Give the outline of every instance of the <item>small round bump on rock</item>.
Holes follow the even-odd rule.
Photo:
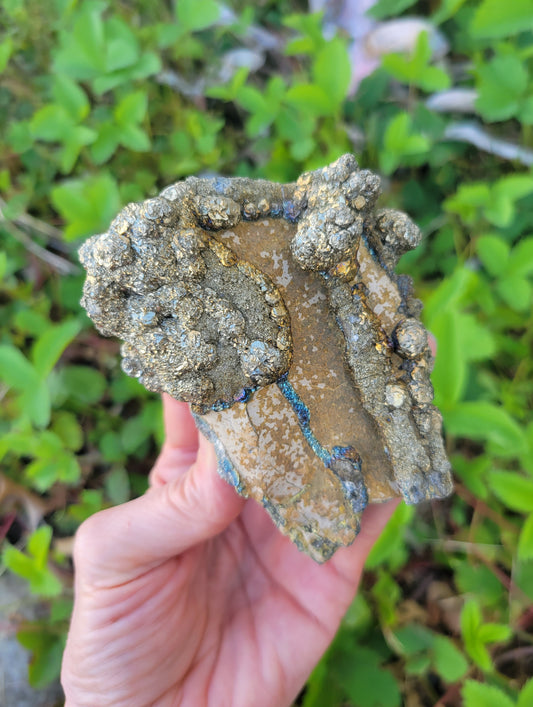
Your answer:
[[[246,219],[251,220],[257,218],[258,214],[258,210],[256,205],[252,202],[246,202],[243,207],[243,214]]]
[[[266,291],[264,295],[265,297],[265,301],[271,306],[273,306],[280,302],[281,296],[277,289],[272,289]]]
[[[419,405],[425,405],[430,403],[433,401],[434,393],[432,385],[429,381],[420,382],[413,379],[408,386],[415,401]]]
[[[277,336],[276,343],[277,348],[282,351],[286,351],[291,349],[292,343],[292,339],[289,330],[285,328],[279,331]]]
[[[413,359],[421,355],[427,349],[427,333],[423,325],[417,319],[409,318],[398,324],[393,333],[393,341],[397,352],[406,358]]]
[[[287,311],[284,305],[277,305],[272,308],[271,312],[271,316],[274,320],[279,321],[284,320],[287,316]]]
[[[355,215],[352,210],[348,207],[341,204],[336,207],[333,211],[333,217],[334,223],[338,226],[342,227],[346,227],[350,225],[355,220]]]
[[[167,225],[171,223],[175,218],[173,207],[169,204],[167,200],[159,198],[154,198],[145,201],[141,208],[141,216],[150,221],[155,221]]]
[[[283,373],[283,358],[281,352],[277,349],[260,340],[255,340],[250,343],[249,349],[241,354],[241,365],[245,376],[251,380],[254,384],[263,385],[276,379]]]
[[[265,199],[261,199],[258,204],[257,207],[260,216],[266,216],[269,214],[270,210],[270,206],[269,202]]]
[[[184,182],[171,185],[166,188],[161,192],[160,196],[168,201],[174,202],[179,200],[181,201],[188,191],[187,186]]]
[[[127,357],[123,357],[121,364],[122,370],[129,376],[137,378],[142,375],[142,368],[140,363],[138,359]]]
[[[131,263],[135,258],[128,239],[122,236],[117,236],[113,237],[107,234],[103,234],[95,240],[92,251],[92,255],[99,266],[108,270],[112,270]]]
[[[230,228],[236,225],[240,220],[240,209],[238,204],[233,200],[227,197],[221,196],[212,196],[198,195],[193,201],[193,207],[200,225],[204,228],[211,230],[218,230]]]
[[[385,389],[385,401],[387,405],[393,408],[400,408],[403,404],[406,398],[406,392],[403,386],[396,384],[388,384]]]
[[[208,246],[209,239],[201,229],[188,228],[178,231],[177,236],[174,237],[184,251],[190,254],[195,255]]]

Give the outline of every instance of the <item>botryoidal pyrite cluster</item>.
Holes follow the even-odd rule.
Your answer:
[[[158,197],[124,207],[106,233],[89,238],[79,252],[87,274],[82,303],[102,334],[122,338],[123,370],[152,391],[162,391],[190,404],[199,428],[215,445],[221,475],[241,493],[262,503],[280,529],[319,563],[329,558],[339,546],[351,544],[358,532],[360,515],[366,505],[400,495],[409,504],[448,495],[452,489],[450,466],[443,448],[440,413],[434,406],[430,376],[432,357],[420,317],[421,303],[413,297],[411,278],[393,272],[400,256],[420,243],[420,230],[403,212],[376,208],[381,182],[373,172],[359,169],[353,156],[346,155],[327,167],[303,174],[296,183],[283,185],[241,178],[190,178],[166,188]]]

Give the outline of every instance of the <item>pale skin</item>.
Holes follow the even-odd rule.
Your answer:
[[[150,476],[150,488],[144,496],[94,515],[79,528],[75,545],[75,605],[62,667],[62,682],[66,696],[66,707],[250,707],[280,707],[290,705],[333,638],[343,616],[354,597],[366,558],[398,502],[394,501],[366,508],[359,535],[351,547],[339,549],[332,559],[321,566],[302,553],[274,525],[267,514],[256,502],[243,499],[217,475],[214,448],[198,433],[187,405],[164,396],[166,441]]]

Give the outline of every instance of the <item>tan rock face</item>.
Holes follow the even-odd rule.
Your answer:
[[[261,502],[283,532],[317,561],[327,560],[339,546],[351,544],[359,529],[359,517],[366,504],[401,496],[409,503],[448,495],[452,489],[449,464],[443,450],[440,413],[432,404],[433,394],[429,377],[432,362],[426,332],[418,318],[421,305],[412,295],[410,278],[393,273],[399,256],[419,243],[421,233],[405,214],[389,210],[375,211],[380,182],[376,175],[358,168],[352,156],[346,155],[328,167],[303,175],[296,184],[282,185],[244,179],[190,179],[167,188],[158,198],[125,207],[105,234],[91,238],[79,252],[88,274],[82,302],[101,333],[122,337],[123,368],[151,390],[164,391],[191,404],[199,428],[216,444],[220,473],[240,492]]]

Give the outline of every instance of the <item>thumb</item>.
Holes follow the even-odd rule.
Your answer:
[[[76,536],[74,556],[77,572],[88,582],[104,585],[125,582],[196,545],[209,539],[224,530],[240,512],[245,500],[238,496],[234,489],[218,475],[216,456],[212,445],[200,435],[200,444],[196,461],[185,474],[162,486],[149,490],[144,496],[119,506],[99,512],[81,525]]]

